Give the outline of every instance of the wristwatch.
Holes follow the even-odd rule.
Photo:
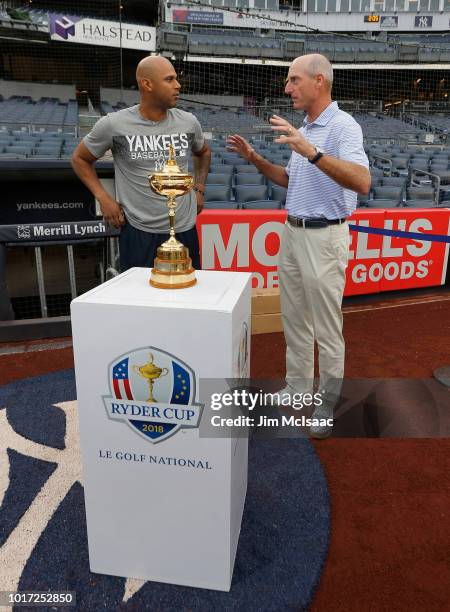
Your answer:
[[[200,193],[203,196],[205,196],[204,185],[197,184],[193,186],[193,191]]]
[[[310,159],[308,157],[308,161],[313,164],[316,164],[321,158],[324,154],[325,152],[320,148],[316,146],[315,145],[315,149],[316,153],[314,157]]]

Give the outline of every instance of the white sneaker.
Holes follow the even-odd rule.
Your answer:
[[[310,436],[316,439],[324,439],[328,438],[331,434],[333,429],[333,416],[334,412],[333,407],[325,406],[320,406],[315,409],[311,417],[313,419],[317,421],[317,423],[310,426]]]

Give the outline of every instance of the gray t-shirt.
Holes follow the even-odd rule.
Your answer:
[[[140,115],[139,104],[101,117],[91,131],[83,140],[84,144],[95,157],[101,158],[110,148],[114,157],[116,198],[123,208],[128,222],[133,226],[141,230],[156,233],[167,233],[169,229],[167,198],[154,193],[149,185],[148,176],[154,172],[161,171],[168,156],[168,146],[173,143],[178,164],[183,171],[192,170],[191,153],[200,151],[204,144],[204,138],[200,124],[193,114],[174,108],[167,111],[166,119],[158,122],[145,119]],[[176,232],[190,230],[195,224],[196,216],[196,193],[191,190],[188,194],[178,197],[175,221]]]

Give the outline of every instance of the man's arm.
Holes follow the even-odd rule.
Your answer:
[[[197,199],[197,213],[202,211],[204,203],[204,193],[206,180],[209,170],[211,159],[211,150],[205,141],[205,143],[201,150],[197,152],[193,152],[194,174],[194,179],[195,183],[194,188],[197,188],[201,191],[196,191]]]
[[[329,177],[343,187],[362,194],[368,194],[370,190],[371,182],[370,172],[365,166],[352,162],[335,158],[325,153],[315,165]],[[306,140],[302,134],[285,120],[280,117],[274,115],[270,120],[273,129],[277,131],[288,133],[279,137],[274,141],[283,144],[288,144],[292,150],[311,160],[316,154],[315,148],[310,142]]]
[[[267,178],[273,182],[287,188],[289,179],[284,167],[274,164],[258,154],[245,139],[238,135],[234,135],[228,137],[229,148],[230,150],[238,153],[243,158],[251,163]]]
[[[366,167],[356,163],[342,160],[333,157],[325,154],[321,158],[315,165],[327,175],[341,186],[361,194],[368,194],[371,186],[371,179],[369,171]],[[313,157],[316,153],[313,147],[313,153],[309,157]]]
[[[71,160],[71,164],[74,171],[99,202],[104,219],[108,223],[118,228],[125,223],[125,218],[121,206],[106,192],[99,179],[94,165],[97,159],[87,148],[81,141],[73,153]]]

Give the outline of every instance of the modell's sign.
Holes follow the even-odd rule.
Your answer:
[[[355,227],[351,231],[351,242],[345,295],[361,294],[392,290],[439,285],[445,283],[449,246],[448,242],[436,240],[421,240],[422,235],[447,237],[450,233],[449,223],[450,213],[449,209],[399,209],[397,210],[357,210],[348,222]],[[277,265],[280,242],[286,215],[285,211],[217,211],[210,210],[202,213],[198,218],[198,226],[201,243],[202,269],[246,271],[253,272],[253,288],[275,288],[279,286]]]
[[[431,240],[422,240],[407,236],[417,234],[432,237],[449,236],[450,210],[409,209],[385,210],[364,212],[360,210],[354,214],[349,223],[357,227],[357,231],[351,231],[351,242],[347,274],[346,295],[440,285],[445,282],[448,256],[448,243]]]
[[[156,47],[156,29],[152,27],[118,22],[94,19],[59,13],[49,13],[50,36],[52,40],[102,46],[117,47],[147,51],[154,51]]]

